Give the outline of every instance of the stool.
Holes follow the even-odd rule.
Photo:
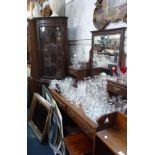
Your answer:
[[[87,135],[83,133],[79,133],[77,134],[65,137],[64,140],[67,151],[69,154],[70,155],[92,155],[93,146],[93,142],[89,139]]]

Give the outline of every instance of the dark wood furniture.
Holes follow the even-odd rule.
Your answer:
[[[97,124],[89,118],[79,109],[68,101],[60,94],[54,90],[49,88],[50,91],[52,96],[56,101],[59,107],[61,107],[64,111],[64,112],[68,114],[68,115],[80,128],[84,133],[82,133],[75,135],[65,137],[65,139],[64,139],[66,147],[70,155],[82,155],[80,154],[87,155],[91,155],[93,151],[93,145],[97,128]]]
[[[90,68],[93,70],[93,68],[101,67],[102,68],[108,69],[109,71],[110,72],[113,66],[117,67],[126,65],[125,64],[124,59],[125,54],[124,53],[124,36],[126,28],[118,28],[114,29],[110,29],[106,30],[104,29],[97,31],[92,31],[92,47],[90,51]],[[93,76],[93,71],[92,73]]]
[[[82,80],[87,77],[91,76],[91,74],[96,75],[98,75],[102,72],[106,72],[104,73],[110,74],[109,70],[105,68],[101,68],[101,67],[90,69],[92,68],[76,68],[72,66],[69,66],[68,69],[68,73],[72,76],[76,78],[78,80]]]
[[[59,107],[61,107],[69,116],[81,129],[92,141],[94,146],[93,148],[95,155],[101,155],[105,152],[106,155],[111,155],[111,154],[106,154],[106,151],[108,151],[108,153],[111,151],[111,148],[115,147],[114,144],[111,143],[111,147],[110,147],[102,141],[102,137],[100,141],[100,132],[101,130],[101,134],[108,131],[109,135],[110,137],[111,135],[111,139],[115,141],[117,146],[117,143],[121,137],[123,134],[123,136],[126,135],[126,121],[127,117],[122,114],[116,112],[116,114],[114,113],[107,115],[102,116],[98,119],[97,123],[92,120],[85,115],[82,111],[82,110],[78,108],[74,105],[67,101],[66,98],[54,90],[49,87],[49,89],[53,98],[55,99]],[[124,143],[123,139],[119,141],[123,141],[121,145],[120,144],[120,149],[123,151],[126,145]],[[95,138],[98,134],[99,138]],[[96,152],[99,150],[101,150],[101,152]],[[107,122],[107,116],[109,120]],[[117,133],[118,130],[118,135]],[[125,139],[126,141],[126,136]]]
[[[31,49],[30,36],[30,31],[29,33],[30,29],[28,23],[28,19],[27,22],[27,64],[30,64],[31,62],[31,58],[30,53]]]
[[[92,155],[93,151],[93,143],[88,137],[88,136],[83,133],[79,133],[77,134],[65,137],[64,140],[67,151],[69,154],[70,155]]]
[[[34,85],[36,85],[36,83],[41,86],[42,83],[48,85],[51,79],[60,79],[64,78],[67,73],[67,57],[68,59],[67,52],[67,17],[40,17],[38,18],[28,19],[28,23],[29,35],[30,42],[31,66],[31,74]]]
[[[123,84],[118,81],[116,81],[108,80],[107,83],[107,90],[110,94],[119,95],[125,98],[127,98],[127,85],[125,84]]]
[[[127,155],[127,116],[122,113],[118,112],[115,112],[101,117],[98,121],[99,126],[103,129],[102,131],[98,132],[97,133],[95,139],[94,151],[94,155]]]
[[[53,98],[55,99],[59,107],[61,107],[69,116],[82,130],[85,134],[87,134],[90,139],[94,140],[97,128],[97,123],[96,123],[86,116],[82,111],[83,110],[78,109],[75,105],[71,104],[70,102],[66,100],[66,98],[54,90],[49,87],[49,89]]]

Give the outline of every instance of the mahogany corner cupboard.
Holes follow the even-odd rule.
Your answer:
[[[38,18],[28,19],[28,24],[30,44],[31,50],[30,48],[31,62],[31,76],[33,80],[38,81],[42,81],[47,82],[51,80],[52,79],[60,79],[64,78],[67,73],[67,61],[68,63],[67,57],[68,59],[67,52],[67,17],[40,17]]]

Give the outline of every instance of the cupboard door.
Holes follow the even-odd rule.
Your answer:
[[[63,48],[64,36],[64,28],[60,26],[39,26],[39,31],[38,38],[39,44],[38,42],[39,47],[40,63],[40,69],[41,77],[44,78],[62,78],[64,75],[64,62],[63,58],[64,54]]]

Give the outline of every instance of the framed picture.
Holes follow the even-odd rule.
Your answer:
[[[47,141],[49,128],[51,117],[52,112],[52,108],[51,104],[40,95],[38,93],[34,93],[31,106],[30,108],[29,119],[28,117],[28,122],[33,131],[40,142],[41,143],[45,141],[46,139]]]

